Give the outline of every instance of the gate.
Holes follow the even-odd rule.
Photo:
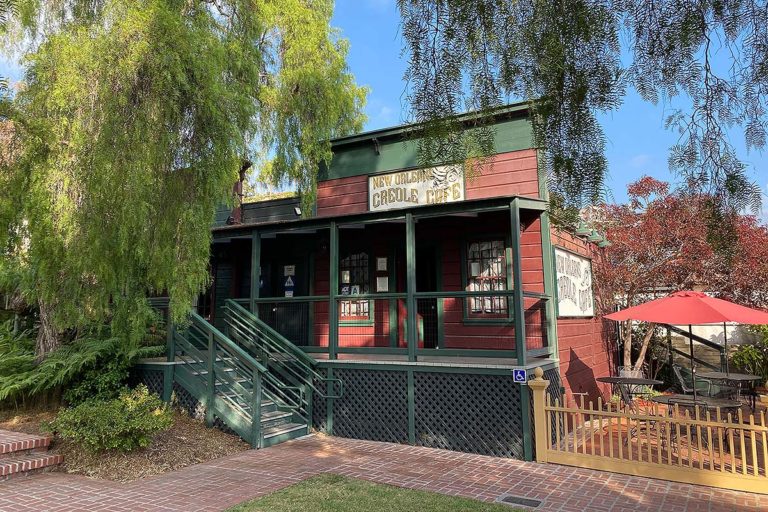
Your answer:
[[[724,413],[718,408],[713,411],[687,408],[676,405],[670,408],[651,403],[643,405],[634,412],[599,400],[596,404],[582,400],[576,407],[569,407],[557,399],[553,401],[546,392],[549,382],[542,378],[543,371],[536,367],[533,379],[528,384],[532,391],[536,458],[537,462],[546,462],[743,491],[768,494],[768,430],[765,412],[745,418],[741,410],[734,414]]]

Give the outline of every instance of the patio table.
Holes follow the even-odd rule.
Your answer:
[[[742,386],[748,384],[762,380],[760,376],[748,374],[727,372],[720,372],[712,371],[710,372],[706,372],[698,373],[697,376],[706,379],[732,383],[736,385],[737,389],[737,400],[741,399]],[[754,412],[756,402],[755,396],[750,396],[750,406]]]
[[[638,394],[632,391],[632,387],[645,386],[649,387],[663,384],[663,381],[652,379],[632,377],[608,376],[606,377],[600,377],[596,379],[599,382],[612,384],[620,389],[620,395],[623,401],[627,402],[626,405],[632,410],[634,410],[634,406],[632,405],[633,395]]]
[[[686,407],[705,406],[708,408],[719,408],[723,410],[733,409],[737,409],[741,407],[741,403],[735,400],[720,398],[702,396],[698,396],[695,400],[691,395],[673,394],[671,395],[661,395],[653,397],[649,400],[656,403],[671,406],[675,404],[681,405]]]

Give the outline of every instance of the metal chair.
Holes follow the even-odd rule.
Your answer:
[[[694,389],[693,384],[694,382],[692,373],[686,369],[677,364],[673,364],[673,370],[680,386],[682,390],[683,394],[694,394]],[[699,378],[695,378],[695,391],[705,396],[710,396],[712,384],[710,380]]]

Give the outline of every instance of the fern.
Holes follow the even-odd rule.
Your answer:
[[[120,337],[83,337],[58,349],[37,365],[34,360],[34,343],[27,333],[15,336],[11,334],[9,326],[4,326],[0,331],[0,402],[24,396],[34,396],[61,387],[78,386],[82,389],[89,389],[87,377],[104,375],[105,371],[114,371],[124,378],[130,365],[139,358],[155,356],[162,352],[162,346],[142,346],[128,347]],[[116,395],[120,390],[122,383],[117,384],[112,392]]]

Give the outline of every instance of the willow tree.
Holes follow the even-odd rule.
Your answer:
[[[492,132],[478,120],[480,129],[462,134],[449,116],[466,109],[491,110],[511,98],[531,100],[535,145],[546,149],[546,166],[551,186],[574,206],[601,199],[606,175],[605,138],[595,114],[616,109],[629,88],[634,88],[644,99],[652,103],[681,96],[680,104],[690,106],[670,113],[667,126],[680,132],[679,142],[670,149],[669,166],[681,174],[693,189],[713,198],[713,209],[722,213],[760,205],[760,190],[751,180],[728,137],[730,129],[741,128],[748,149],[762,149],[766,142],[768,78],[768,2],[762,0],[409,0],[397,0],[403,20],[403,34],[410,60],[407,75],[414,119],[428,123],[430,136],[421,142],[422,158],[428,161],[444,155],[461,162],[473,150],[480,153],[491,150]]]
[[[150,311],[145,298],[150,293],[168,293],[175,318],[180,319],[199,292],[208,284],[209,230],[217,205],[227,201],[243,161],[269,154],[273,179],[292,181],[307,197],[312,195],[317,164],[330,156],[329,138],[360,128],[366,91],[356,85],[346,66],[347,45],[330,26],[333,0],[96,0],[19,0],[15,35],[26,47],[24,88],[15,96],[16,128],[24,152],[2,172],[16,185],[10,192],[16,207],[3,209],[3,234],[13,234],[6,242],[11,254],[23,246],[30,271],[29,284],[44,316],[37,351],[43,354],[58,345],[57,333],[107,321],[115,333],[134,343],[141,335]]]

